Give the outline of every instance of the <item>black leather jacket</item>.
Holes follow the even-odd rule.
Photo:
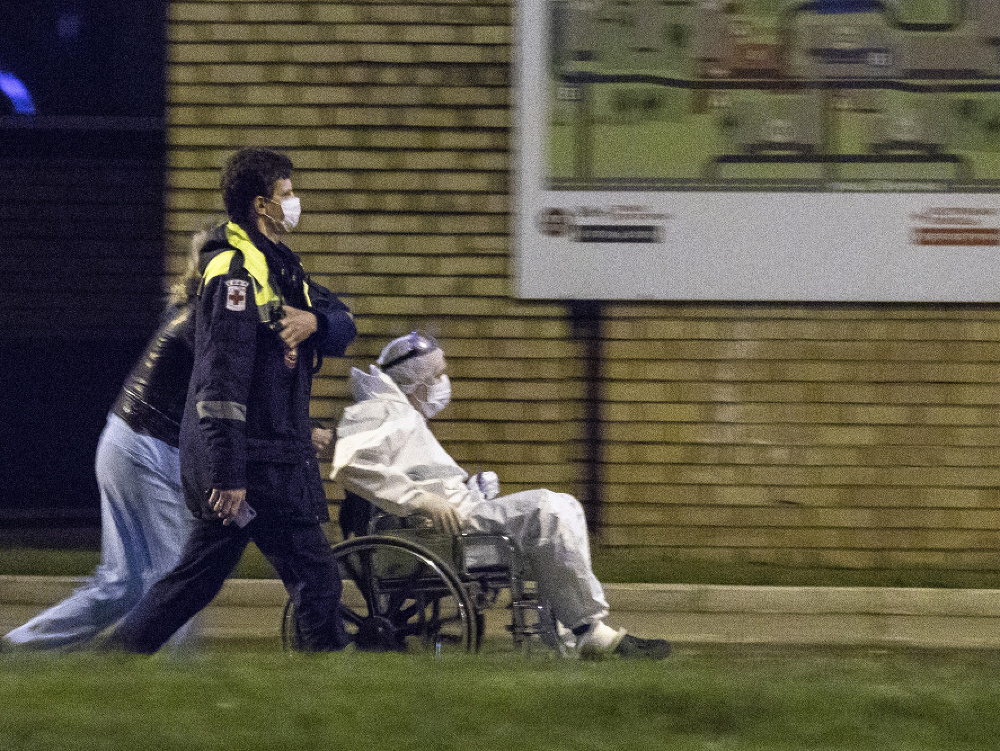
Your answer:
[[[174,447],[178,447],[180,426],[193,366],[194,329],[190,305],[176,304],[166,311],[163,322],[152,338],[124,384],[113,407],[113,412],[137,432],[152,436]]]

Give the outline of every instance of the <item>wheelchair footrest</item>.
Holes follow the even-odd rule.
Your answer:
[[[507,628],[512,634],[516,646],[521,650],[532,643],[532,637],[537,637],[538,643],[543,644],[564,657],[567,653],[566,646],[559,637],[555,619],[547,603],[529,596],[512,601],[510,607],[512,611],[512,622]]]
[[[528,636],[547,635],[553,631],[552,620],[547,605],[540,601],[531,599],[511,601],[510,607],[512,611],[512,623],[508,625],[507,629],[517,635]],[[531,622],[527,621],[530,613],[533,617]]]

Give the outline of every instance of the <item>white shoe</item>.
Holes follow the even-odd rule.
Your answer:
[[[602,659],[612,656],[627,633],[625,629],[613,629],[602,622],[592,625],[590,629],[576,639],[576,650],[581,659]]]
[[[557,622],[556,625],[556,637],[565,649],[570,650],[574,649],[576,647],[577,637],[573,634],[572,630],[568,628],[561,623]]]

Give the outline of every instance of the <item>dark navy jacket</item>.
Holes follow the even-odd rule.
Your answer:
[[[286,246],[272,243],[256,231],[249,233],[231,221],[212,232],[202,250],[203,284],[194,308],[195,345],[194,366],[182,422],[180,442],[182,479],[187,503],[197,517],[215,518],[205,504],[212,489],[247,489],[247,502],[261,516],[313,521],[328,519],[327,502],[311,437],[309,410],[312,377],[322,356],[342,356],[357,332],[348,308],[326,289],[308,280],[298,259]],[[276,330],[282,303],[312,312],[317,315],[318,331],[298,347],[297,357],[292,360]]]

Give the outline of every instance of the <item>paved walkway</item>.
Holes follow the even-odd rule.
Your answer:
[[[966,590],[887,588],[766,587],[691,585],[605,584],[612,611],[611,622],[644,636],[668,638],[681,643],[796,645],[908,646],[1000,649],[1000,590]],[[204,615],[204,637],[279,639],[281,612],[286,598],[278,580],[231,580]],[[0,634],[18,625],[48,605],[66,597],[80,580],[68,577],[0,576]],[[508,614],[495,608],[488,618],[488,633],[501,633]]]

